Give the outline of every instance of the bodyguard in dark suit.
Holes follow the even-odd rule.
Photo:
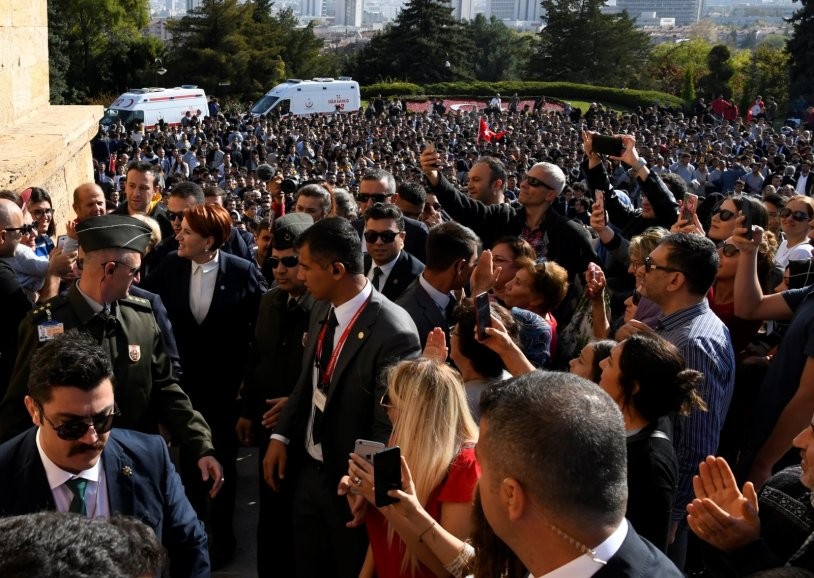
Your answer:
[[[265,294],[261,300],[241,395],[241,411],[236,428],[239,441],[246,446],[259,445],[259,455],[265,455],[271,434],[275,430],[281,413],[301,373],[304,345],[307,336],[310,315],[315,303],[302,280],[298,279],[299,265],[294,245],[302,232],[313,224],[312,216],[302,213],[292,213],[275,219],[270,255],[266,260],[277,286]],[[263,460],[259,460],[259,507],[257,533],[257,573],[260,578],[276,576],[296,577],[293,534],[293,487],[287,483],[278,494],[263,481]]]
[[[74,330],[55,337],[34,355],[25,407],[36,426],[0,446],[0,516],[11,516],[50,510],[75,513],[94,518],[119,514],[136,517],[152,528],[170,555],[172,577],[208,577],[210,572],[205,533],[186,497],[179,478],[171,463],[165,442],[159,437],[126,430],[111,431],[118,409],[114,401],[113,371],[110,359],[89,336]]]
[[[595,384],[571,374],[537,371],[488,387],[482,395],[478,460],[481,467],[480,495],[487,522],[534,576],[543,576],[555,571],[564,576],[592,576],[596,578],[649,577],[679,578],[683,575],[664,554],[638,535],[624,517],[627,500],[626,447],[625,423],[615,401]]]
[[[396,300],[424,269],[424,264],[404,250],[405,230],[404,216],[399,208],[393,204],[375,203],[365,214],[365,228],[364,237],[367,243],[368,253],[364,256],[365,274],[376,289],[392,301]]]
[[[423,272],[395,302],[407,311],[417,326],[422,349],[426,343],[428,334],[436,327],[441,327],[445,333],[449,345],[449,331],[453,322],[452,315],[457,301],[453,292],[462,289],[469,280],[476,264],[480,240],[471,230],[455,222],[441,223],[431,230],[427,245],[427,263]]]
[[[392,174],[382,169],[373,169],[368,171],[363,175],[359,185],[359,192],[357,196],[357,201],[363,213],[375,203],[381,203],[394,204],[398,199],[395,180]],[[404,217],[404,223],[405,237],[404,241],[406,250],[420,261],[425,262],[426,244],[429,230],[425,224],[419,221]],[[363,217],[354,221],[353,225],[361,238],[364,231],[365,221]]]
[[[302,374],[284,409],[265,456],[264,463],[266,481],[276,490],[290,482],[294,487],[294,536],[298,578],[330,576],[357,578],[365,556],[367,541],[364,529],[345,526],[352,518],[346,499],[336,494],[339,480],[346,471],[348,456],[358,438],[387,443],[392,427],[381,401],[387,387],[381,373],[395,361],[416,356],[421,352],[415,325],[404,311],[375,291],[363,274],[363,263],[358,235],[350,223],[340,218],[326,218],[315,224],[301,235],[298,241],[300,277],[314,298],[323,301],[314,306],[304,351]],[[289,471],[290,457],[299,453],[303,464],[297,471]]]
[[[236,480],[236,460],[237,443],[234,428],[237,412],[236,401],[260,300],[266,289],[266,282],[254,264],[219,250],[230,234],[231,220],[227,211],[218,205],[196,205],[185,210],[181,230],[178,235],[179,251],[166,256],[154,273],[144,281],[143,287],[160,295],[169,314],[184,370],[180,384],[211,427],[219,458],[224,468],[224,485],[220,495],[207,504],[206,489],[193,481],[193,460],[182,457],[182,471],[192,502],[201,517],[210,522],[207,527],[212,536],[212,563],[216,568],[232,557],[236,544],[233,527]]]

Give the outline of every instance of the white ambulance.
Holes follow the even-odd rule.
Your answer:
[[[192,85],[184,85],[176,88],[150,88],[132,89],[118,97],[107,109],[101,123],[104,128],[121,121],[128,130],[141,123],[148,129],[154,127],[162,120],[169,125],[178,125],[188,111],[200,118],[208,116],[208,101],[204,90]]]
[[[358,111],[361,106],[359,85],[349,77],[340,77],[339,79],[327,78],[315,78],[311,80],[289,79],[276,86],[259,100],[252,108],[252,115],[256,117],[274,112],[282,116],[287,115],[332,114]]]

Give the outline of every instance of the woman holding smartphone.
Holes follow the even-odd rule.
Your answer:
[[[440,527],[463,541],[470,536],[474,492],[480,472],[474,453],[474,445],[477,440],[477,428],[469,411],[461,378],[453,369],[434,360],[424,358],[400,362],[389,371],[388,392],[382,402],[393,424],[390,446],[399,446],[404,460],[411,470],[416,499],[431,517],[425,528],[416,533],[398,510],[399,504],[375,508],[374,486],[374,467],[360,456],[352,454],[347,478],[343,480],[350,492],[359,494],[369,502],[365,520],[370,540],[370,546],[360,577],[367,578],[427,578],[446,574],[443,564],[427,545],[427,540],[436,535]]]

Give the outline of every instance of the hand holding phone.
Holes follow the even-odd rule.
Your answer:
[[[377,453],[373,456],[375,501],[375,506],[381,507],[395,503],[400,499],[389,496],[388,491],[396,489],[402,489],[401,476],[401,460],[400,449],[397,445]]]
[[[742,226],[746,228],[746,232],[744,233],[744,237],[750,240],[752,240],[754,236],[752,228],[753,224],[753,219],[752,206],[747,198],[744,197],[742,200],[741,213],[745,218]]]
[[[479,341],[485,340],[489,337],[486,328],[491,327],[491,315],[490,302],[488,293],[484,292],[475,297],[475,303],[476,307],[475,311],[478,336]]]
[[[599,204],[602,210],[603,226],[607,226],[607,220],[605,210],[604,195],[604,191],[596,188],[595,193],[595,202]]]
[[[354,454],[355,453],[364,459],[369,463],[373,464],[373,456],[385,449],[385,444],[379,442],[361,439],[357,439],[355,442]]]
[[[696,213],[698,202],[698,195],[691,193],[685,193],[683,200],[681,212],[682,219],[688,222],[688,224],[692,224],[694,220],[694,216]]]
[[[624,151],[624,144],[621,138],[597,134],[593,134],[591,141],[591,148],[593,152],[614,157],[621,157]]]

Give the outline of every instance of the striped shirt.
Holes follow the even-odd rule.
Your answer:
[[[693,500],[692,478],[697,472],[699,463],[709,455],[715,454],[734,388],[735,372],[735,357],[728,329],[709,307],[706,299],[697,304],[658,319],[656,332],[677,347],[684,357],[688,368],[701,372],[705,375],[698,392],[706,403],[709,411],[693,410],[689,416],[681,419],[677,429],[681,434],[675,442],[675,447],[679,464],[678,488],[673,510],[673,521],[683,519],[686,514],[685,506]]]

